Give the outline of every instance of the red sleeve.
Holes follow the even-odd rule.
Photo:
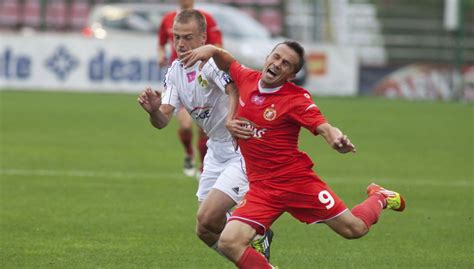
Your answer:
[[[210,44],[222,47],[222,35],[221,31],[213,17],[209,14],[205,12],[202,12],[206,19],[207,25],[207,37],[206,44]]]
[[[295,122],[307,129],[311,132],[316,135],[318,134],[316,128],[320,125],[327,122],[324,116],[321,112],[319,108],[314,102],[308,92],[303,92],[296,95],[297,96],[293,96],[291,101],[294,105],[289,111],[289,117]]]
[[[236,60],[235,61],[231,63],[229,70],[229,74],[237,87],[238,90],[241,91],[240,87],[242,86],[243,82],[247,80],[251,74],[256,73],[258,74],[258,72],[254,70],[247,68],[242,65]]]

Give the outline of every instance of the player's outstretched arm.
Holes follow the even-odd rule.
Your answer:
[[[182,54],[183,56],[180,61],[184,63],[185,68],[193,66],[197,61],[202,61],[199,67],[201,69],[208,60],[212,57],[214,60],[218,68],[223,71],[229,73],[230,66],[235,59],[230,53],[221,48],[217,47],[213,45],[206,45],[200,47],[193,50],[188,51]]]
[[[252,132],[250,129],[246,128],[247,122],[236,119],[235,118],[238,103],[239,95],[238,91],[234,84],[228,84],[226,88],[226,92],[229,96],[228,101],[229,106],[229,110],[226,119],[226,127],[231,135],[236,138],[243,139],[248,139],[252,137]]]
[[[238,91],[234,83],[229,83],[231,84],[226,85],[225,91],[229,98],[228,99],[228,104],[229,109],[226,117],[226,121],[228,122],[233,119],[234,119],[237,109],[237,107],[239,95]]]
[[[352,144],[348,137],[341,132],[338,128],[332,126],[328,123],[323,123],[316,128],[316,130],[320,135],[324,137],[327,143],[334,149],[341,153],[356,152],[355,145]]]
[[[155,127],[159,129],[166,127],[171,118],[174,108],[173,106],[167,105],[161,105],[161,94],[157,91],[152,91],[149,87],[140,94],[138,98],[138,102],[144,110],[148,113],[151,124]]]

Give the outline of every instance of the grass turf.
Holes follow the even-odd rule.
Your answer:
[[[194,235],[197,181],[181,174],[183,153],[177,138],[175,123],[160,132],[149,125],[146,115],[136,103],[136,95],[116,94],[45,92],[0,91],[0,260],[3,268],[234,268],[231,264],[207,248]],[[316,102],[331,122],[347,133],[358,149],[357,154],[340,155],[328,148],[321,138],[312,136],[303,129],[299,147],[308,153],[317,164],[315,169],[350,207],[365,199],[365,188],[372,180],[403,193],[407,201],[407,209],[405,213],[384,212],[378,224],[362,239],[350,241],[341,238],[324,225],[304,225],[284,214],[274,225],[275,236],[272,248],[272,263],[283,268],[473,268],[473,156],[474,149],[473,106],[457,103],[391,101],[373,98],[319,98]]]

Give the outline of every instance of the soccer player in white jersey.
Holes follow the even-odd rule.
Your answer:
[[[197,196],[200,204],[197,214],[196,232],[198,237],[209,246],[217,251],[217,242],[226,222],[226,213],[241,201],[248,188],[248,183],[243,160],[240,152],[235,150],[232,142],[232,138],[225,126],[227,115],[233,115],[234,111],[230,111],[226,92],[236,90],[229,76],[218,69],[212,60],[208,62],[200,69],[198,63],[189,68],[184,68],[179,59],[182,53],[204,45],[206,38],[206,21],[202,14],[195,10],[184,10],[176,16],[173,26],[174,44],[178,57],[169,68],[165,80],[165,91],[163,95],[148,88],[142,92],[138,98],[138,102],[149,115],[150,121],[153,126],[159,129],[166,127],[175,110],[182,106],[186,109],[199,126],[205,131],[209,138],[207,144],[208,150],[204,160],[204,168],[200,178]],[[269,259],[269,244],[273,235],[270,231],[267,235],[254,241],[254,247]]]

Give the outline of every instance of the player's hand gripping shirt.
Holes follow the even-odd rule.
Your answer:
[[[314,175],[312,168],[313,164],[307,154],[298,150],[298,139],[301,126],[316,134],[316,127],[326,121],[319,109],[314,103],[309,92],[302,88],[288,82],[278,89],[260,89],[258,85],[261,76],[261,72],[246,68],[236,61],[231,64],[229,73],[234,81],[240,95],[237,113],[237,118],[248,122],[248,126],[253,132],[253,138],[246,140],[240,138],[239,143],[242,154],[245,158],[249,182],[261,180],[284,181],[288,178],[300,178]]]
[[[185,69],[179,60],[174,61],[166,74],[165,83],[165,91],[162,97],[162,103],[171,105],[177,109],[182,106],[186,109],[193,119],[205,132],[211,140],[223,142],[226,141],[231,141],[231,137],[225,126],[228,109],[228,98],[225,92],[225,86],[231,82],[230,77],[225,73],[217,68],[213,60],[211,59],[203,66],[202,70],[199,70],[199,61],[192,67]]]

